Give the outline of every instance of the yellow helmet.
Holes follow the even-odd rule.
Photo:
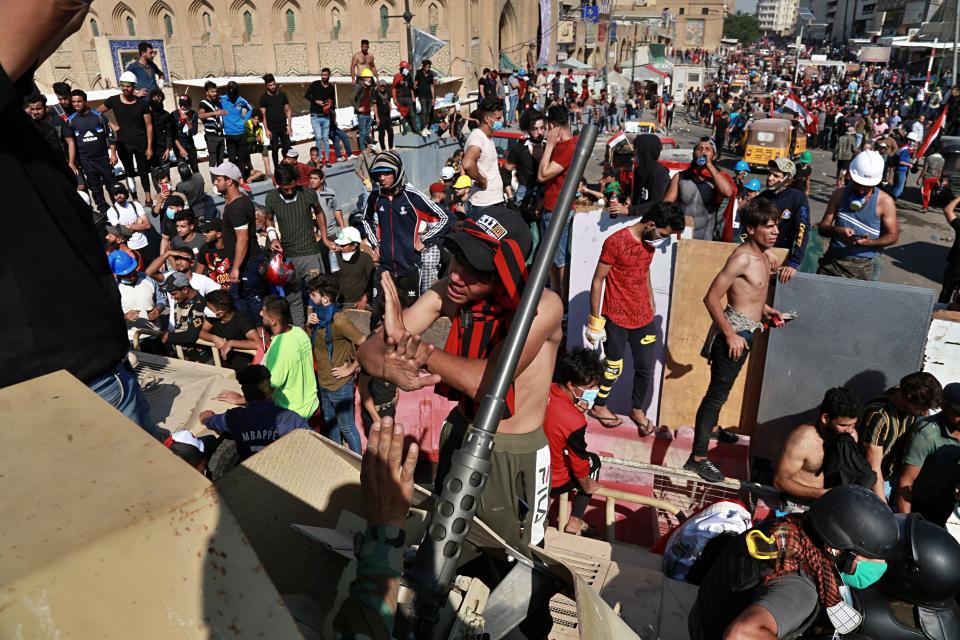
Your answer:
[[[363,78],[368,78],[366,77],[373,78],[374,74],[371,69],[367,68],[364,68],[360,73],[360,77]]]

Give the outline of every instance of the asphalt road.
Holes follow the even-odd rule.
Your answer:
[[[906,189],[897,203],[900,236],[897,244],[887,249],[882,258],[882,267],[879,280],[883,282],[931,288],[939,294],[941,278],[949,249],[953,242],[954,233],[945,221],[941,209],[932,207],[927,214],[921,212],[920,188],[913,185],[918,174],[909,174]],[[833,191],[836,167],[828,151],[812,150],[813,170],[810,195],[811,221],[815,224],[822,218],[828,200]],[[709,130],[687,122],[683,115],[678,113],[674,120],[674,128],[667,134],[675,138],[681,148],[692,148],[701,136],[709,134]],[[610,136],[603,134],[599,138],[586,173],[587,180],[592,183],[600,179],[606,143]],[[726,152],[718,164],[732,174],[738,158]],[[765,184],[766,174],[753,175]]]

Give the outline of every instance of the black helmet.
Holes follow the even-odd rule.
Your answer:
[[[839,550],[876,559],[885,559],[895,551],[899,537],[898,527],[894,514],[886,504],[872,492],[858,485],[842,485],[833,488],[814,502],[807,514],[807,520],[814,533],[821,539],[824,544]]]
[[[193,173],[192,168],[188,162],[182,159],[177,166],[178,172],[182,181],[185,181],[190,179]]]
[[[900,599],[919,606],[944,607],[960,589],[960,543],[945,529],[925,520],[917,513],[898,518],[901,529],[900,543],[896,551],[888,560],[888,567],[881,584],[886,591]]]

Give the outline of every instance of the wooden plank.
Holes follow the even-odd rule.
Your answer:
[[[699,355],[711,323],[709,315],[703,303],[703,298],[711,283],[737,245],[710,241],[682,239],[679,243],[674,273],[667,346],[667,369],[664,379],[659,423],[675,428],[681,426],[694,426],[697,409],[709,384],[710,369],[705,359]],[[719,422],[726,427],[740,426],[745,386],[748,375],[742,371],[721,412]],[[781,260],[785,257],[785,250],[779,249],[774,251]],[[754,368],[754,379],[758,375],[762,376],[762,366]]]

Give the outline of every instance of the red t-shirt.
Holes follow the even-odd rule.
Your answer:
[[[582,458],[568,448],[567,440],[573,433],[586,428],[586,420],[583,413],[577,409],[564,390],[556,383],[552,382],[544,419],[544,431],[549,443],[551,458],[551,487],[560,487],[570,480],[570,467],[577,478],[584,478],[590,474],[589,460]]]
[[[573,153],[579,137],[575,136],[570,139],[557,144],[552,153],[551,160],[561,165],[564,169],[562,173],[552,179],[547,185],[544,194],[543,206],[545,211],[554,211],[560,191],[567,175],[567,171],[572,160]]]
[[[612,267],[607,275],[602,313],[607,319],[624,328],[633,329],[643,327],[653,319],[653,306],[649,294],[648,284],[649,270],[655,250],[648,244],[635,239],[628,226],[609,236],[604,242],[599,261]]]

